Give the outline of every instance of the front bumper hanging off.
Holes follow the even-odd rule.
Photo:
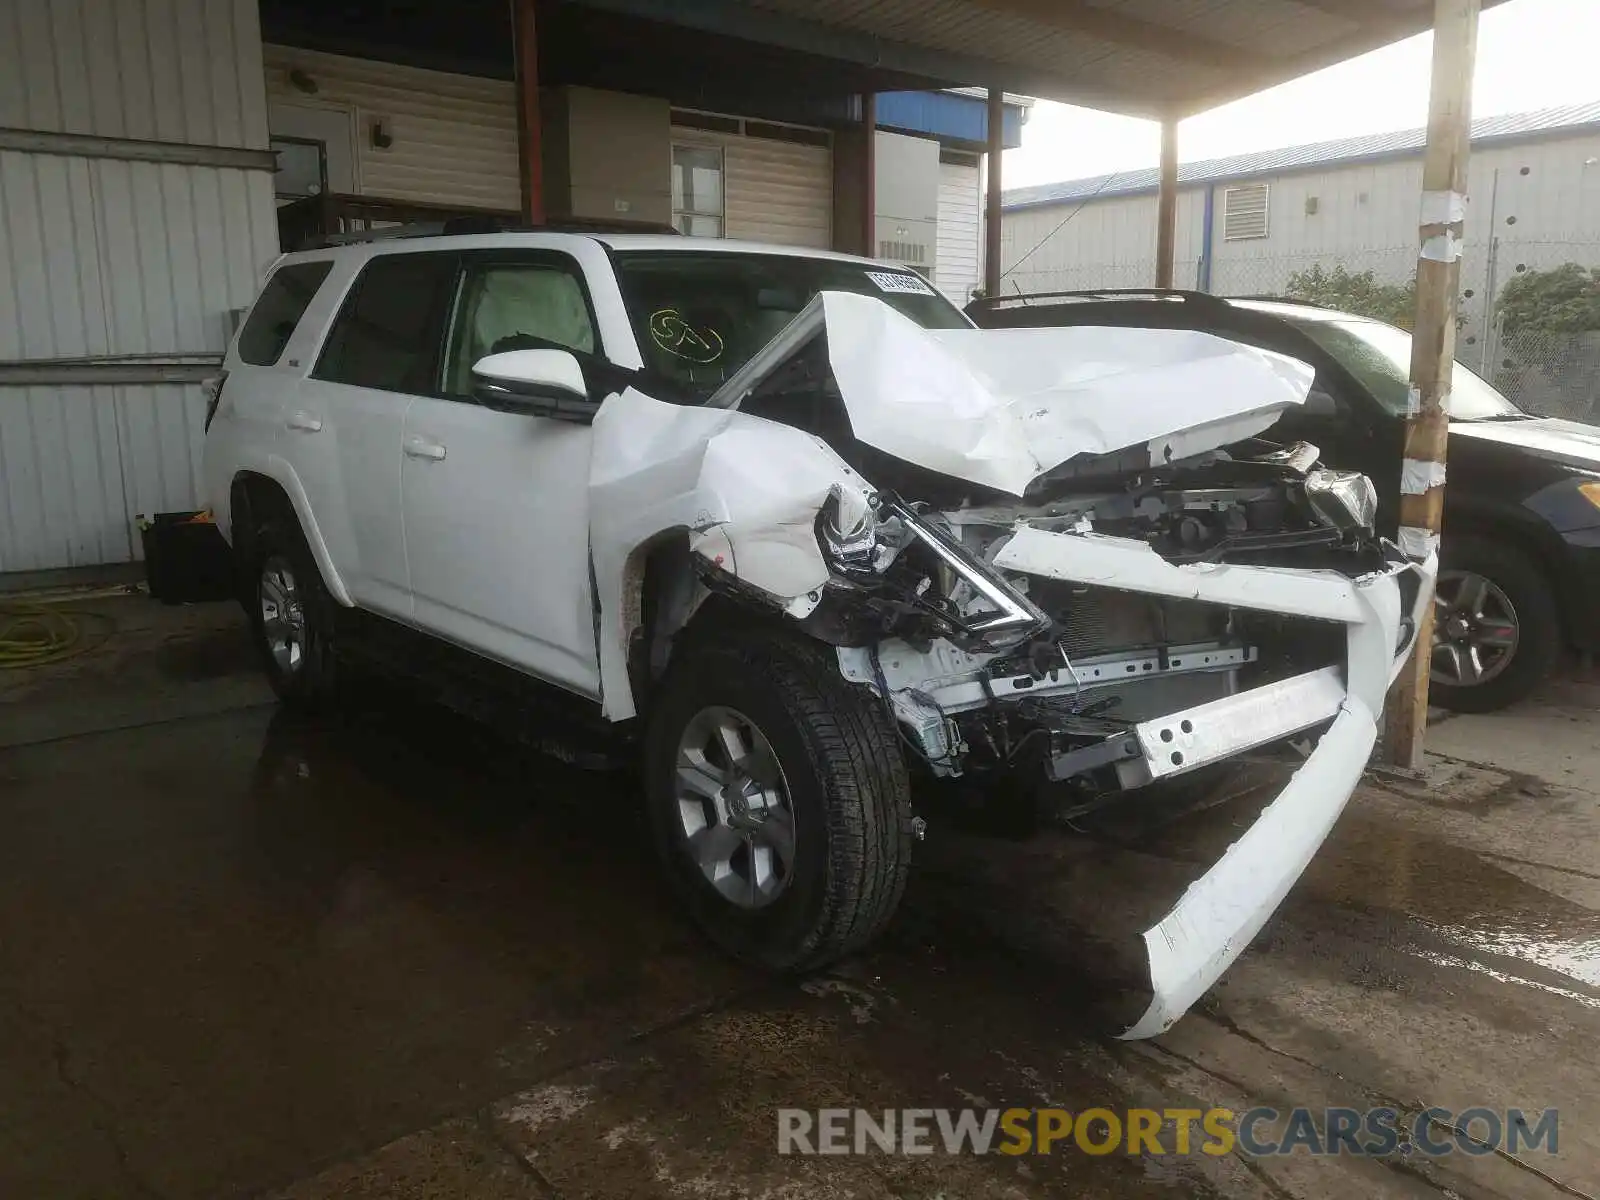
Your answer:
[[[1421,563],[1394,558],[1384,570],[1352,580],[1332,573],[1229,565],[1173,567],[1140,544],[1110,538],[1091,540],[1030,530],[1007,545],[995,559],[1001,569],[1340,622],[1346,626],[1346,667],[1314,671],[1141,723],[1135,728],[1139,754],[1117,765],[1128,787],[1189,770],[1330,722],[1315,749],[1254,823],[1145,936],[1153,1000],[1122,1038],[1147,1038],[1166,1031],[1229,967],[1276,909],[1329,833],[1352,793],[1376,743],[1377,721],[1389,686],[1410,652],[1437,574],[1436,555]],[[1408,574],[1416,588],[1401,586]]]

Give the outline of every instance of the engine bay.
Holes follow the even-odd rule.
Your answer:
[[[1023,770],[1102,792],[1149,782],[1137,765],[1139,746],[1126,735],[1136,724],[1313,669],[1342,666],[1342,631],[1326,621],[1146,592],[1132,582],[1061,579],[1003,567],[1005,547],[1024,530],[1066,536],[1075,543],[1142,549],[1169,566],[1212,570],[1236,565],[1335,573],[1351,580],[1383,568],[1386,554],[1371,530],[1375,502],[1365,478],[1318,468],[1316,446],[1254,443],[1155,468],[1111,474],[1084,463],[1067,478],[1047,480],[1019,505],[990,499],[948,510],[876,492],[862,509],[835,492],[817,516],[816,533],[833,570],[821,594],[790,611],[808,633],[837,647],[844,674],[883,696],[934,774]]]

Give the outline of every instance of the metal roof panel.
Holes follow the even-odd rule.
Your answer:
[[[1417,128],[1292,146],[1183,164],[1179,167],[1179,186],[1193,186],[1291,172],[1420,152],[1425,143],[1426,129]],[[1003,193],[1003,209],[1010,210],[1153,192],[1159,188],[1159,169],[1146,168],[1008,190]],[[1583,130],[1600,126],[1600,102],[1480,118],[1472,122],[1473,144]]]

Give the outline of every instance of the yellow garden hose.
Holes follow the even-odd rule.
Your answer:
[[[51,605],[26,602],[0,602],[0,669],[31,667],[61,660],[79,651],[83,630],[74,616]]]
[[[129,595],[132,589],[124,584],[86,590],[75,590],[39,594],[31,598],[10,600],[0,597],[0,670],[30,668],[60,661],[101,644],[116,628],[115,619],[108,614],[82,609],[67,612],[63,606],[103,598]]]

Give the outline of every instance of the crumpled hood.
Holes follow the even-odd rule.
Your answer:
[[[1196,331],[1092,327],[986,330],[924,330],[886,304],[868,296],[825,291],[822,300],[831,366],[858,440],[918,466],[1020,496],[1032,480],[1070,460],[1148,444],[1154,464],[1191,455],[1262,432],[1287,409],[1304,402],[1313,378],[1313,368],[1291,358]]]

